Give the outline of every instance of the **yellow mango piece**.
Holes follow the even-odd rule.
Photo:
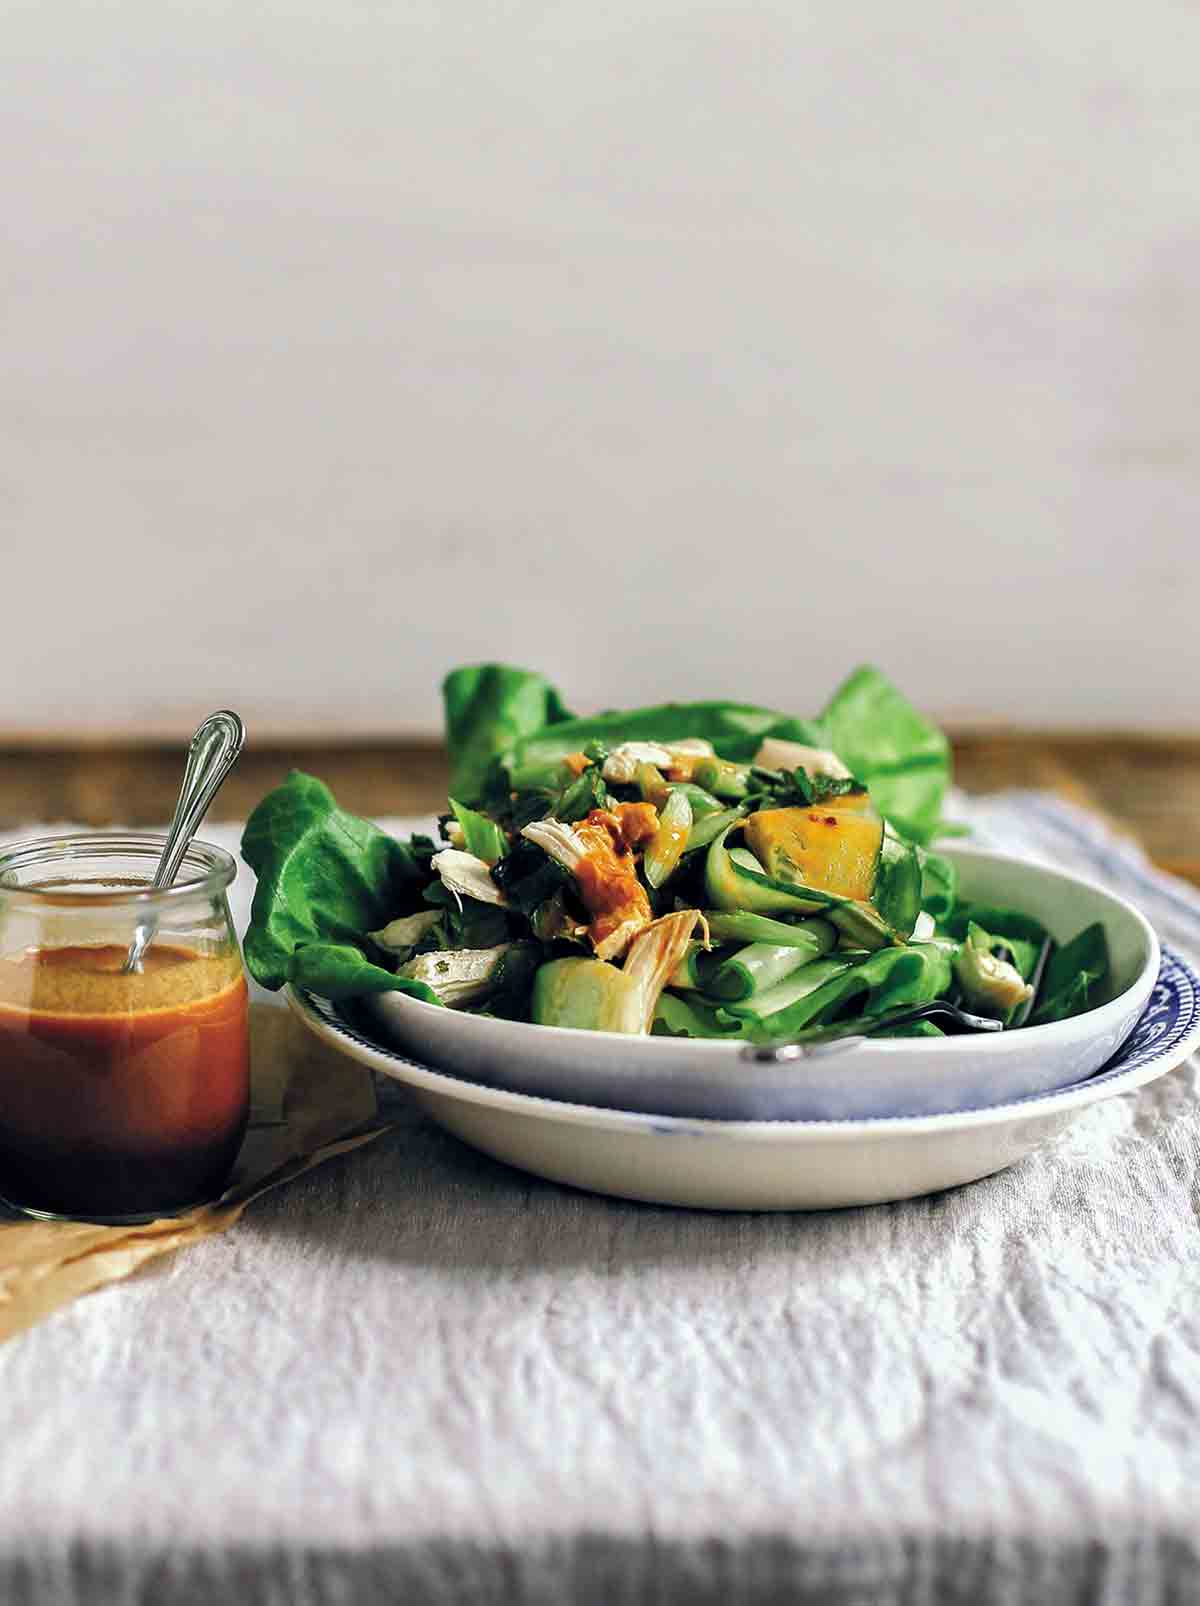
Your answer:
[[[845,793],[827,800],[829,806],[827,812],[835,813],[844,812],[859,812],[870,811],[872,807],[869,792],[864,788],[863,790]]]
[[[748,816],[744,827],[746,843],[769,875],[784,882],[800,880],[805,884],[838,896],[864,901],[869,899],[874,888],[883,834],[883,820],[857,806],[843,811],[833,807],[815,806],[763,810]]]

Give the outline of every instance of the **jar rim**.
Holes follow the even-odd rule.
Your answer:
[[[93,908],[117,906],[166,904],[198,896],[222,894],[237,875],[237,862],[224,848],[195,839],[188,845],[172,885],[157,890],[149,882],[166,843],[166,833],[132,832],[82,832],[39,836],[18,841],[0,849],[0,899],[38,906],[82,905]],[[73,860],[144,857],[147,862],[146,883],[123,887],[103,886],[92,889],[82,880],[72,881],[69,870]],[[44,867],[62,872],[54,881],[29,883],[16,879],[21,871]]]

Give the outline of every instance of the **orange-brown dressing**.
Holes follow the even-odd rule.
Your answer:
[[[597,947],[627,922],[649,923],[652,914],[646,892],[637,878],[635,862],[625,833],[628,828],[638,841],[647,819],[646,810],[655,823],[650,828],[651,836],[657,826],[657,814],[651,804],[619,804],[617,812],[594,810],[574,830],[585,856],[575,867],[574,874],[582,900],[592,917],[588,935]]]
[[[120,974],[126,950],[115,946],[42,949],[0,958],[0,1192],[19,1203],[47,1209],[98,1215],[144,1214],[196,1201],[221,1186],[237,1153],[246,1122],[249,1090],[247,991],[237,954],[209,956],[159,940],[149,947],[140,977]]]

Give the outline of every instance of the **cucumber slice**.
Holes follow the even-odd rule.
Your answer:
[[[790,1021],[792,1011],[801,1011],[806,1000],[823,994],[824,989],[854,967],[848,960],[838,958],[813,961],[763,993],[745,1001],[726,1003],[722,1006],[725,1013],[751,1023],[766,1022],[788,1010]]]
[[[744,810],[740,807],[721,809],[717,812],[694,818],[693,826],[688,840],[686,852],[691,853],[700,848],[707,847],[719,836],[743,818]]]
[[[781,947],[790,946],[807,947],[810,940],[808,933],[810,921],[806,919],[791,921],[756,914],[743,910],[710,910],[703,914],[711,935],[718,942],[735,942],[749,944],[763,943]]]
[[[873,904],[843,898],[800,883],[790,884],[767,876],[754,856],[745,848],[725,846],[732,824],[710,845],[705,867],[706,891],[709,900],[718,910],[742,910],[765,915],[781,913],[822,914],[859,947],[874,949],[886,947],[903,935],[895,930]],[[897,864],[896,905],[902,911],[898,894],[904,890],[901,867]],[[911,931],[919,906],[920,879],[918,867],[916,889],[918,909],[914,909],[906,931]],[[898,849],[908,848],[896,838]],[[916,866],[915,852],[911,862]]]
[[[684,956],[668,979],[666,985],[672,988],[699,991],[704,991],[704,982],[701,967],[702,961],[708,960],[707,968],[711,968],[711,956],[706,955],[702,944],[698,941],[691,941]]]
[[[761,943],[743,948],[719,965],[702,985],[702,989],[708,996],[727,1001],[738,1001],[763,994],[796,971],[829,953],[836,944],[837,934],[831,923],[815,919],[806,926],[809,942],[807,947],[794,944],[783,946]]]

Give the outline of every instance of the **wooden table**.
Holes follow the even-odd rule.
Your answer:
[[[966,730],[953,733],[957,780],[971,792],[1021,787],[1043,788],[1097,810],[1139,840],[1157,864],[1200,884],[1200,736],[1180,737]],[[24,744],[0,747],[0,830],[35,821],[72,820],[91,826],[156,824],[170,817],[181,771],[182,747],[165,744],[142,747],[113,743],[88,747]],[[243,819],[260,797],[295,765],[323,777],[347,807],[367,815],[432,813],[445,806],[446,774],[444,755],[437,746],[381,740],[344,745],[325,743],[256,744],[247,751],[214,805],[213,818]]]

